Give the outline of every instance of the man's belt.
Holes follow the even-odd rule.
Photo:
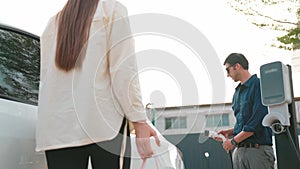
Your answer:
[[[242,143],[238,144],[239,149],[240,147],[249,148],[259,148],[260,145],[256,143]]]

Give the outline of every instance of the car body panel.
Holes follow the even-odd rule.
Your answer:
[[[37,107],[33,105],[2,99],[0,99],[0,138],[1,142],[0,147],[0,168],[13,169],[40,169],[45,168],[45,158],[44,153],[39,153],[35,151],[35,128]]]

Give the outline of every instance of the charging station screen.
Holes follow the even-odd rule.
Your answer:
[[[266,64],[260,67],[261,81],[262,102],[265,106],[270,105],[283,103],[285,100],[284,85],[283,78],[282,63],[280,62],[274,62],[272,63]]]

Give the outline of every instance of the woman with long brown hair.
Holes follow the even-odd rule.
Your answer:
[[[99,0],[68,0],[63,9],[50,19],[41,37],[41,75],[36,138],[36,151],[45,151],[49,169],[86,169],[90,158],[93,169],[107,168],[111,169],[130,168],[130,143],[128,127],[128,121],[132,122],[135,129],[137,146],[140,156],[144,159],[153,155],[149,137],[154,136],[157,144],[160,144],[157,134],[149,123],[142,103],[136,61],[134,53],[134,41],[130,29],[126,8],[121,4],[112,0],[105,1]]]

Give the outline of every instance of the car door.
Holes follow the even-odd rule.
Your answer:
[[[0,24],[0,169],[45,169],[45,159],[44,154],[35,152],[35,128],[37,113],[39,78],[40,50],[39,37],[24,31],[5,25]]]

